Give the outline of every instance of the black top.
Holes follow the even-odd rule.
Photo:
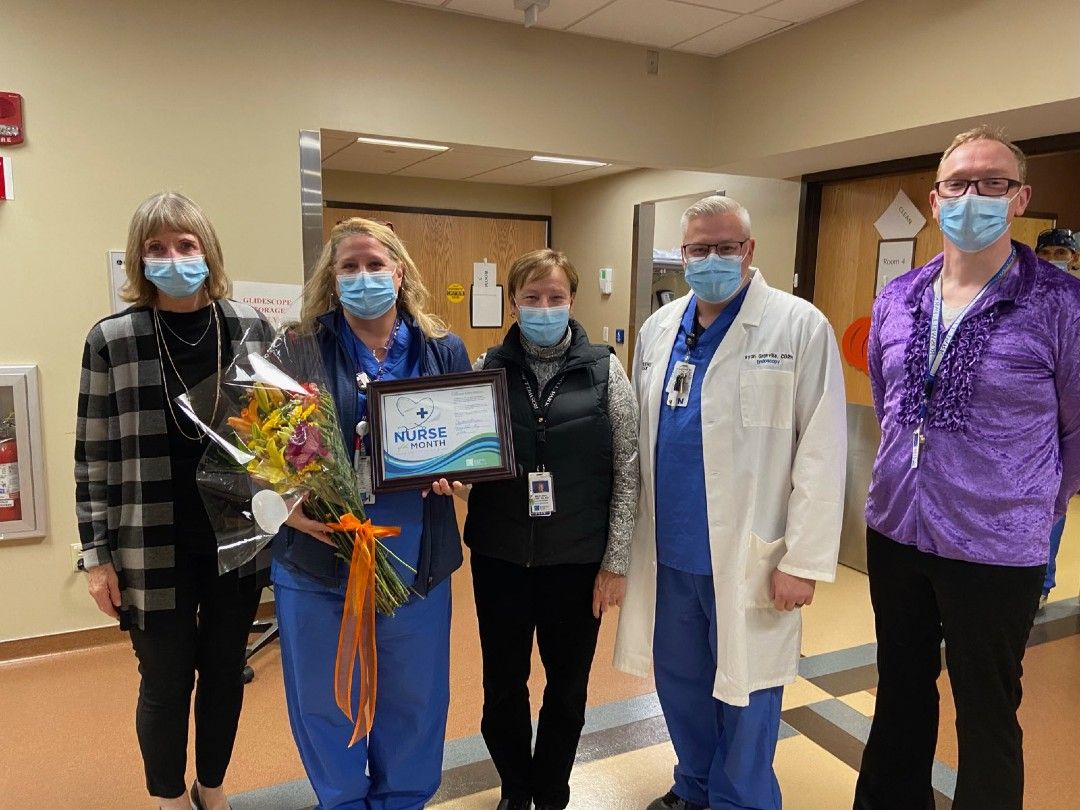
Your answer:
[[[217,336],[212,317],[212,304],[192,312],[158,312],[163,325],[161,339],[168,353],[162,357],[166,395],[174,406],[170,409],[167,402],[164,409],[173,479],[174,532],[177,550],[197,554],[216,554],[217,546],[212,528],[196,484],[196,469],[209,441],[204,437],[194,441],[184,435],[193,436],[202,433],[180,409],[174,399],[185,392],[184,383],[192,396],[192,401],[199,417],[210,424],[214,403],[214,382],[217,372]],[[219,309],[217,313],[222,342],[221,362],[224,369],[232,360],[231,344],[225,333],[223,316]],[[224,413],[221,402],[216,418],[220,420]],[[169,361],[170,357],[181,377],[182,383]],[[174,413],[180,424],[174,420]]]

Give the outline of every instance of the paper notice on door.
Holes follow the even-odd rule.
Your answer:
[[[886,210],[874,224],[883,240],[908,239],[914,238],[924,226],[927,221],[904,191],[900,189]]]
[[[484,262],[474,262],[474,273],[473,284],[474,288],[491,289],[495,287],[497,283],[497,267],[495,263]]]
[[[503,324],[503,287],[483,288],[474,285],[471,292],[471,326],[475,328],[501,328]]]

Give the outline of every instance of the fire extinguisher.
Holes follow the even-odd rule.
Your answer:
[[[20,520],[22,516],[20,496],[20,489],[16,438],[0,439],[0,522]]]

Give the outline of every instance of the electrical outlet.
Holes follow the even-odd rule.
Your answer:
[[[602,331],[602,339],[605,343],[609,341],[609,326],[603,326]]]
[[[81,568],[82,556],[82,548],[80,543],[73,543],[70,545],[71,563],[73,572],[79,572],[85,569]]]
[[[659,71],[659,62],[660,56],[658,50],[647,50],[646,69],[648,75],[658,75]]]

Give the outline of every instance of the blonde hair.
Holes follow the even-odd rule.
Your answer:
[[[426,311],[430,301],[430,295],[416,266],[402,242],[390,227],[377,221],[357,217],[345,220],[334,226],[311,272],[311,276],[304,289],[301,313],[301,327],[305,332],[313,329],[317,317],[333,309],[336,292],[336,275],[334,268],[338,248],[345,239],[356,236],[368,236],[382,244],[395,262],[401,265],[403,273],[397,307],[413,318],[425,336],[438,339],[449,333],[445,323],[437,316]]]
[[[120,292],[121,298],[138,306],[151,306],[157,298],[157,288],[143,275],[144,243],[160,231],[169,230],[193,234],[198,238],[209,272],[204,287],[211,300],[225,298],[231,293],[231,284],[225,273],[221,246],[215,230],[203,210],[191,199],[177,192],[166,191],[150,196],[138,206],[130,222],[125,260],[126,281]]]
[[[718,195],[712,195],[698,201],[685,210],[681,218],[681,229],[684,236],[689,222],[693,219],[724,214],[735,214],[743,226],[747,235],[751,236],[751,222],[749,213],[746,208],[730,197]]]
[[[579,282],[578,273],[566,255],[562,252],[550,249],[540,249],[522,255],[514,261],[510,269],[507,280],[508,296],[512,300],[519,289],[533,280],[546,277],[555,269],[562,269],[569,281],[571,294],[576,294]]]
[[[1027,160],[1023,151],[1014,143],[1007,139],[1002,128],[993,127],[987,124],[986,123],[956,135],[951,143],[942,154],[936,174],[940,176],[941,167],[944,162],[956,149],[965,144],[982,140],[988,140],[1000,143],[1007,147],[1013,154],[1017,161],[1018,167],[1018,180],[1022,183],[1026,183],[1026,174]]]

